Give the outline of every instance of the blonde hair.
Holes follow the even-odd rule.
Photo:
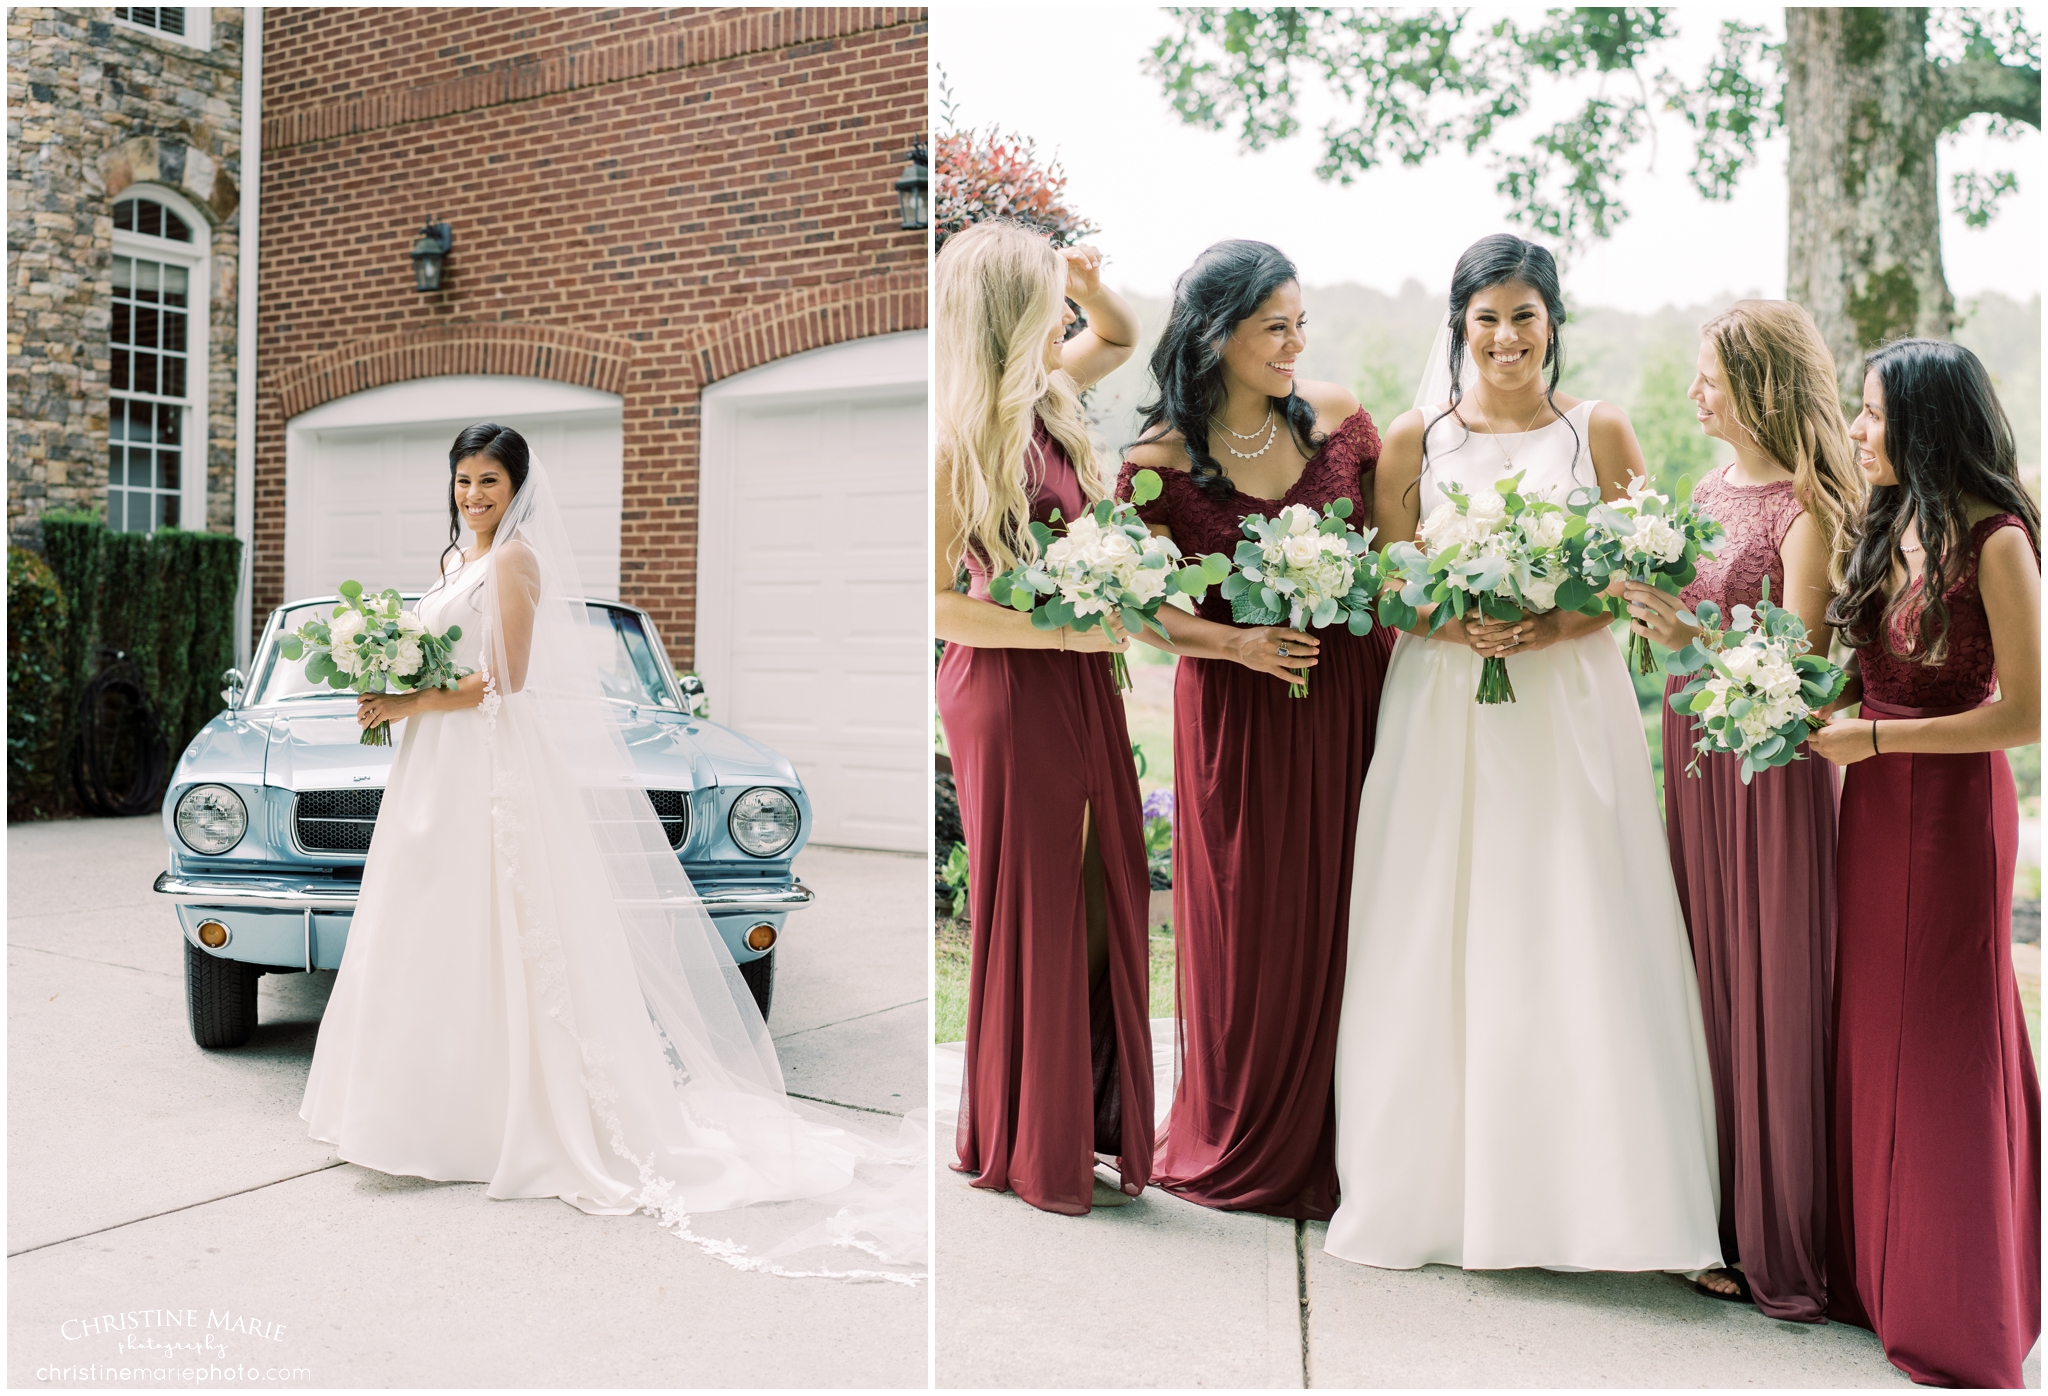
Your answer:
[[[1026,474],[1035,421],[1041,421],[1072,462],[1086,501],[1102,499],[1104,488],[1072,376],[1045,366],[1045,345],[1064,317],[1066,266],[1047,239],[1008,220],[978,223],[948,238],[934,263],[937,341],[935,346],[936,448],[968,551],[992,572],[1002,572],[1036,557],[1037,547],[1027,528],[1031,513]]]
[[[1789,300],[1742,300],[1702,326],[1701,334],[1711,344],[1721,368],[1734,420],[1769,458],[1793,473],[1795,493],[1803,509],[1820,525],[1828,546],[1827,574],[1831,590],[1839,594],[1846,586],[1846,562],[1853,543],[1852,530],[1863,509],[1868,490],[1840,412],[1835,363],[1809,312]]]

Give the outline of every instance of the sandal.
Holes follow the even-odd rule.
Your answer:
[[[1706,1273],[1725,1277],[1733,1281],[1738,1288],[1732,1293],[1718,1290],[1704,1283],[1705,1275],[1690,1282],[1697,1293],[1709,1298],[1738,1303],[1753,1304],[1753,1297],[1750,1286],[1741,1270],[1723,1267]]]

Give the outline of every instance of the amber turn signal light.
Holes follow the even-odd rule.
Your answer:
[[[223,947],[229,939],[229,930],[221,921],[209,920],[201,923],[197,930],[198,937],[202,944],[210,948],[217,949]]]
[[[748,930],[745,939],[747,946],[756,951],[766,951],[776,943],[777,931],[773,924],[764,922],[755,925]]]

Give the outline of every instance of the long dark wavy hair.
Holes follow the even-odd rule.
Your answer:
[[[1425,425],[1424,460],[1427,464],[1429,431],[1446,417],[1453,416],[1465,393],[1461,370],[1467,350],[1466,314],[1471,300],[1479,292],[1510,282],[1519,282],[1536,291],[1543,300],[1549,324],[1549,335],[1542,367],[1546,370],[1545,401],[1562,418],[1553,398],[1561,377],[1563,359],[1561,329],[1567,318],[1556,261],[1546,248],[1510,234],[1495,234],[1474,243],[1459,258],[1454,269],[1448,306],[1450,395],[1448,407]],[[1575,440],[1574,462],[1579,450],[1576,427],[1566,420]]]
[[[1912,337],[1886,344],[1865,357],[1866,368],[1877,373],[1884,417],[1883,450],[1899,483],[1872,488],[1863,516],[1852,525],[1844,591],[1832,600],[1827,617],[1849,648],[1866,647],[1882,635],[1891,649],[1893,621],[1903,606],[1917,610],[1915,632],[1905,657],[1936,666],[1946,659],[1950,615],[1946,594],[1972,562],[1965,497],[1972,496],[2023,520],[2038,560],[2040,552],[2038,508],[2019,481],[2015,436],[1986,369],[1970,350],[1948,341]],[[1907,567],[1900,540],[1907,523],[1916,521],[1924,563],[1922,585],[1891,591],[1894,570]]]
[[[1300,279],[1293,263],[1277,249],[1262,242],[1233,239],[1211,245],[1176,281],[1169,318],[1150,360],[1150,372],[1159,395],[1139,408],[1144,422],[1136,444],[1148,444],[1175,430],[1181,431],[1194,485],[1213,499],[1228,500],[1236,489],[1207,445],[1211,419],[1225,401],[1222,349],[1239,323],[1251,316],[1279,287]],[[1322,439],[1315,435],[1315,410],[1292,389],[1286,398],[1270,398],[1303,455],[1312,455]]]
[[[449,486],[448,490],[449,542],[440,559],[440,566],[444,571],[448,553],[460,549],[461,521],[454,490],[454,477],[461,462],[477,455],[484,455],[503,466],[513,485],[515,494],[524,484],[529,470],[530,456],[528,445],[522,435],[514,429],[494,423],[484,422],[467,427],[459,433],[449,451]]]

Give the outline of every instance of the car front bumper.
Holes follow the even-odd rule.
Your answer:
[[[358,885],[329,879],[282,876],[198,876],[165,871],[154,882],[154,891],[174,900],[183,935],[191,943],[219,957],[279,968],[338,969],[358,897]],[[702,905],[737,962],[747,962],[762,955],[745,944],[746,931],[766,920],[780,934],[786,913],[810,904],[816,895],[798,879],[784,887],[707,887],[693,900],[674,900],[673,906]],[[217,920],[230,931],[227,943],[216,950],[198,940],[197,927],[206,920]]]

